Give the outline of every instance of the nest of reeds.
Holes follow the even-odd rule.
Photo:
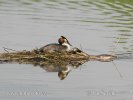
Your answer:
[[[115,56],[106,54],[98,55],[89,55],[86,53],[82,51],[77,48],[74,49],[68,52],[54,52],[48,53],[38,52],[38,50],[37,49],[30,51],[25,51],[27,50],[22,51],[18,51],[10,52],[8,51],[4,53],[0,53],[0,63],[10,62],[11,63],[15,62],[20,63],[32,64],[37,65],[47,65],[48,63],[56,65],[57,64],[61,65],[67,62],[70,64],[75,65],[79,65],[81,63],[88,62],[86,61],[92,60],[107,62],[114,60],[114,59],[118,57]]]
[[[89,57],[86,53],[82,52],[73,51],[69,52],[59,52],[43,53],[39,53],[35,51],[37,50],[29,51],[23,50],[25,51],[12,52],[0,53],[0,61],[3,62],[13,62],[26,63],[30,62],[35,63],[49,62],[53,63],[52,62],[56,63],[61,62],[79,61],[86,60],[86,62],[89,58]]]

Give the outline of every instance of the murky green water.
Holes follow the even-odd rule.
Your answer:
[[[115,65],[111,62],[88,62],[84,64],[77,68],[72,68],[68,75],[63,81],[58,78],[58,66],[57,69],[52,66],[50,68],[46,67],[42,68],[38,66],[34,67],[33,65],[17,64],[0,64],[0,99],[11,99],[15,100],[22,99],[32,100],[35,99],[50,99],[48,100],[55,99],[61,100],[68,99],[83,99],[100,100],[98,99],[107,100],[116,100],[120,99],[125,100],[129,100],[133,99],[133,80],[132,76],[133,68],[133,15],[133,0],[0,0],[0,51],[4,53],[3,47],[11,48],[17,50],[32,50],[33,48],[40,47],[49,43],[57,42],[58,38],[62,35],[67,37],[71,44],[75,47],[81,48],[86,52],[90,54],[103,54],[105,53],[110,54],[114,53],[119,55],[119,59],[114,61]],[[122,77],[119,75],[122,74]]]

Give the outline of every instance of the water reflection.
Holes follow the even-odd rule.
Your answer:
[[[30,64],[33,64],[34,66],[38,66],[47,72],[58,72],[58,76],[60,80],[64,80],[73,69],[76,69],[80,67],[78,66],[80,66],[86,62],[87,61],[81,61],[69,62],[65,62],[61,61],[63,62],[46,62],[40,63],[38,62],[34,63],[36,62]]]
[[[133,34],[129,33],[121,33],[119,34],[112,38],[114,38],[114,45],[112,47],[112,51],[110,51],[114,53],[121,59],[133,59],[133,44],[132,46],[133,42]]]
[[[68,0],[44,0],[46,1],[40,0],[15,0],[10,1],[8,0],[4,0],[6,1],[1,1],[0,5],[1,5],[0,9],[0,13],[12,14],[16,15],[24,15],[25,18],[29,20],[41,20],[42,23],[50,23],[55,24],[59,23],[62,25],[78,25],[83,28],[84,27],[88,29],[91,29],[86,27],[91,26],[95,25],[99,30],[101,29],[97,26],[100,26],[109,27],[119,31],[132,31],[133,25],[132,27],[133,21],[133,3],[129,0],[116,0],[118,1],[112,0],[84,0],[80,1],[72,0],[74,1]],[[97,24],[97,25],[95,24],[96,22]],[[11,10],[10,8],[11,6]]]
[[[0,13],[12,14],[17,15],[24,15],[24,18],[28,20],[33,20],[33,21],[37,20],[37,21],[41,20],[41,23],[55,24],[66,25],[73,25],[80,26],[80,28],[95,29],[101,30],[101,27],[98,26],[100,26],[112,28],[114,30],[121,31],[125,32],[124,31],[132,32],[133,25],[132,27],[133,21],[133,3],[129,0],[116,0],[118,1],[112,0],[84,0],[80,1],[72,0],[74,1],[69,0],[65,1],[66,0],[44,0],[46,1],[40,0],[16,0],[8,1],[10,0],[4,0],[6,1],[1,1],[0,5],[1,5],[0,9]]]

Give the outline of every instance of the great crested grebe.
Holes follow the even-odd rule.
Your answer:
[[[71,49],[71,45],[67,39],[63,36],[62,36],[58,39],[58,43],[55,43],[49,44],[45,46],[40,48],[39,51],[44,53],[53,52],[58,51],[56,52],[60,52],[64,51],[62,52],[66,51],[70,51]]]

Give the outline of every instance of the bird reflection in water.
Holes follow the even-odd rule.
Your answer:
[[[73,69],[80,68],[78,67],[86,62],[87,61],[77,61],[73,62],[58,62],[54,63],[56,62],[49,62],[40,64],[42,63],[37,63],[33,65],[35,66],[39,66],[47,72],[58,72],[58,76],[60,80],[64,80]]]

